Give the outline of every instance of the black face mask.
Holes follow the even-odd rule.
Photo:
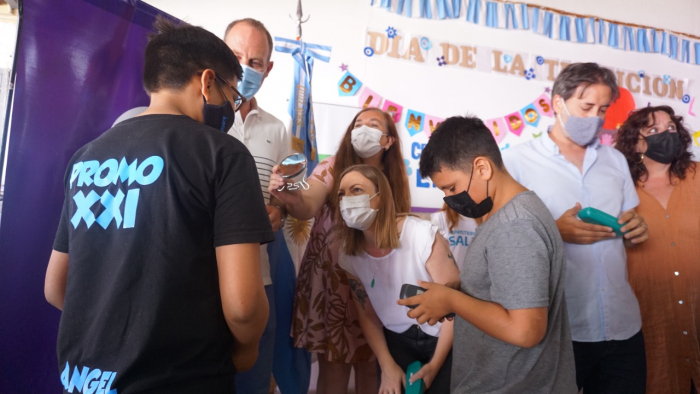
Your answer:
[[[209,126],[217,129],[225,133],[232,127],[235,117],[235,112],[231,103],[227,100],[221,105],[219,106],[207,103],[206,98],[203,97],[204,102],[203,111],[204,123]],[[225,96],[218,82],[215,82],[224,97]]]
[[[670,164],[678,155],[681,151],[682,147],[682,143],[677,132],[666,131],[658,134],[651,135],[645,138],[647,145],[647,150],[644,155],[657,162],[664,164]]]
[[[468,193],[471,183],[473,175],[474,166],[473,165],[467,190],[455,195],[443,198],[444,202],[452,209],[463,216],[474,219],[482,217],[491,211],[493,207],[493,202],[490,196],[488,196],[488,180],[487,183],[487,197],[481,202],[477,204],[470,196]]]

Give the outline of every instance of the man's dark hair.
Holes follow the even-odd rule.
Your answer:
[[[268,61],[270,60],[273,49],[273,40],[269,32],[266,28],[263,23],[255,19],[251,18],[245,18],[243,19],[235,20],[228,25],[225,31],[224,38],[225,39],[230,30],[236,25],[240,23],[245,23],[249,25],[259,31],[264,33],[267,39],[269,52],[268,57]]]
[[[177,25],[168,19],[159,17],[154,24],[155,32],[150,36],[145,52],[145,62],[143,78],[144,88],[149,94],[164,89],[178,90],[183,88],[196,73],[209,69],[214,70],[218,76],[230,81],[233,77],[242,78],[242,69],[236,57],[224,42],[213,34],[200,27],[192,26],[184,23]]]
[[[573,63],[564,68],[555,80],[552,91],[552,98],[556,95],[561,96],[564,100],[568,100],[575,92],[579,86],[583,86],[581,93],[589,86],[595,84],[602,84],[608,86],[612,92],[611,102],[615,101],[619,96],[619,91],[615,75],[612,71],[595,63]]]
[[[422,177],[428,177],[445,169],[468,172],[477,157],[485,157],[492,161],[498,169],[503,169],[503,163],[500,150],[490,131],[479,118],[469,116],[465,117],[458,116],[448,118],[439,125],[432,134],[428,143],[422,151],[420,159],[420,173]]]

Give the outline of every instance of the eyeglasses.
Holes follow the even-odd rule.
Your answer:
[[[231,89],[234,94],[234,103],[233,101],[234,112],[236,112],[240,109],[241,105],[245,103],[247,100],[242,94],[227,81],[221,77],[220,77],[218,73],[216,75],[216,79],[222,82]]]

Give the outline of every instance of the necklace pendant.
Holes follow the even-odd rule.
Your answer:
[[[375,279],[373,278],[371,282],[371,288],[373,288],[375,283]]]

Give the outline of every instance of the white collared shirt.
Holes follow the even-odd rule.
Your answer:
[[[251,103],[251,109],[244,121],[238,112],[233,125],[228,133],[243,143],[248,149],[255,160],[262,191],[266,204],[270,204],[270,194],[268,190],[269,181],[273,166],[279,163],[291,153],[291,140],[290,135],[283,123],[278,119],[257,106],[257,100],[253,99]],[[272,284],[270,272],[270,268],[266,245],[261,245],[261,265],[264,284],[268,285]]]
[[[582,172],[562,155],[548,133],[543,133],[541,137],[504,151],[503,159],[508,172],[525,187],[536,192],[551,212],[555,220],[578,202],[584,207],[593,207],[618,218],[622,212],[635,208],[639,201],[626,160],[620,152],[597,141],[586,148]],[[622,236],[587,245],[564,243],[567,260],[566,283],[565,292],[573,341],[590,342],[628,339],[641,330],[641,317],[638,302],[627,279],[626,253]]]

